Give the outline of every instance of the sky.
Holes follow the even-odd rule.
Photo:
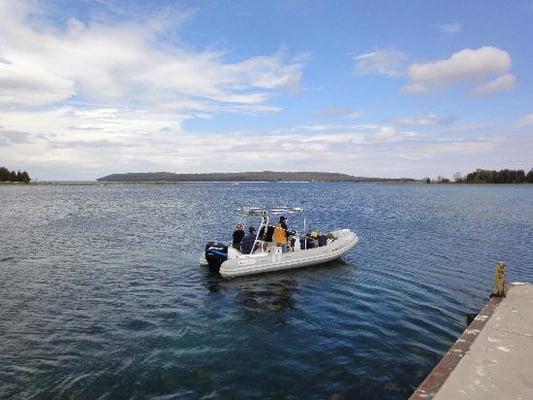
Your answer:
[[[376,177],[451,177],[455,172],[468,173],[476,168],[528,170],[533,167],[533,1],[306,1],[224,1],[0,0],[0,164],[14,170],[26,170],[36,180],[92,180],[111,173],[165,171],[175,172],[304,171],[326,171]]]

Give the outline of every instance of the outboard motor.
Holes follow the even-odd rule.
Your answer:
[[[208,263],[210,269],[218,272],[222,263],[228,259],[228,247],[224,243],[216,242],[208,242],[205,248],[205,257]]]

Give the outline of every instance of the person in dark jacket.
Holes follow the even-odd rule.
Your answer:
[[[245,235],[244,231],[243,230],[242,224],[237,224],[236,229],[234,232],[232,236],[233,238],[232,247],[238,250],[240,250],[241,244]]]
[[[256,250],[254,248],[254,247],[256,239],[256,232],[255,228],[251,226],[250,228],[249,226],[249,232],[244,238],[242,241],[241,248],[241,252],[244,254],[248,254],[252,253],[252,249]]]

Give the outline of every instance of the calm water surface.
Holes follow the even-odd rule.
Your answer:
[[[507,261],[510,280],[533,281],[533,186],[326,184],[191,184],[177,185],[0,186],[0,398],[71,398],[88,399],[165,398],[233,398],[400,399],[407,398],[464,329],[465,313],[479,311],[490,291],[495,260]],[[241,205],[296,206],[306,207],[309,225],[327,229],[349,227],[360,235],[360,244],[340,261],[318,267],[226,281],[198,266],[197,259],[207,239],[229,239],[234,222],[234,209]]]

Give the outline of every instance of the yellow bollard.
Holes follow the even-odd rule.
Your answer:
[[[495,289],[492,295],[492,296],[501,297],[505,297],[505,282],[506,266],[504,262],[498,262],[496,263],[495,274]]]

